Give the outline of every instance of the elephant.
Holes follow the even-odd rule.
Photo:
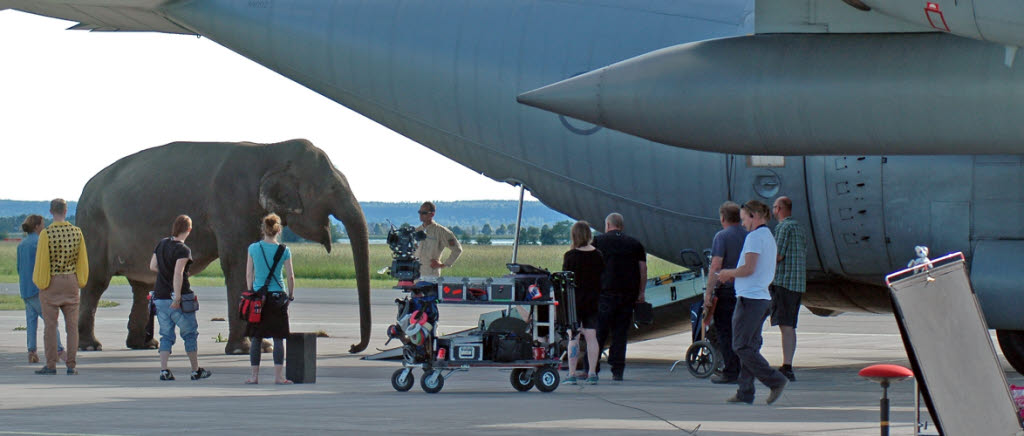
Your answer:
[[[192,275],[197,274],[219,257],[225,279],[230,331],[224,353],[247,354],[250,342],[244,335],[245,324],[234,312],[246,283],[247,245],[260,239],[260,218],[270,212],[278,213],[284,225],[303,238],[320,243],[331,252],[329,214],[342,221],[351,242],[356,273],[360,320],[360,342],[351,346],[350,353],[358,353],[368,346],[371,326],[368,230],[363,212],[344,175],[335,168],[326,154],[307,140],[297,139],[274,144],[176,142],[148,149],[123,158],[100,171],[85,186],[78,202],[76,223],[83,231],[89,256],[90,275],[81,295],[79,330],[81,350],[102,350],[102,345],[95,336],[94,325],[97,303],[114,275],[126,276],[134,295],[125,344],[130,348],[154,348],[158,343],[145,335],[149,318],[147,295],[155,283],[156,275],[148,266],[154,248],[161,238],[169,236],[174,218],[184,213],[193,219],[193,230],[187,242],[193,253]]]

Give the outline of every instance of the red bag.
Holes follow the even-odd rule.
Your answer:
[[[246,291],[242,293],[242,297],[239,304],[239,319],[252,323],[259,323],[261,320],[261,313],[264,302],[264,298],[263,294],[259,292]]]
[[[285,249],[285,245],[279,244],[276,250],[272,265],[267,262],[264,252],[264,262],[267,263],[268,269],[267,277],[263,285],[260,289],[254,291],[250,290],[243,291],[241,299],[239,303],[239,318],[250,323],[259,323],[261,320],[261,312],[266,300],[268,285],[273,277],[273,273],[284,253]]]

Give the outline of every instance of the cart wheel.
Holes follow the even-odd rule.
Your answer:
[[[511,371],[510,381],[512,385],[517,391],[524,392],[529,391],[534,385],[534,370],[521,368],[516,368]]]
[[[431,394],[440,392],[442,390],[444,383],[444,378],[439,370],[426,370],[424,373],[420,382],[421,388],[426,392]]]
[[[559,386],[560,378],[558,371],[550,367],[544,367],[537,371],[534,376],[536,386],[538,390],[545,393],[554,391]]]
[[[415,379],[411,369],[402,368],[395,371],[391,378],[392,385],[395,390],[401,392],[405,392],[411,389],[414,384]]]
[[[686,359],[687,368],[692,375],[699,378],[706,378],[714,373],[721,359],[708,341],[696,341],[687,350],[685,355]]]

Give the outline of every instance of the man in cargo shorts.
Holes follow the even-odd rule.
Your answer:
[[[776,272],[771,289],[772,299],[771,325],[780,327],[783,356],[783,363],[779,370],[791,381],[796,381],[792,366],[796,345],[796,327],[802,296],[806,288],[806,234],[802,225],[792,218],[792,201],[783,195],[774,202],[773,211],[778,222],[775,228],[775,238],[778,251]]]

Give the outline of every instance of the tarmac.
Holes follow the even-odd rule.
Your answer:
[[[124,348],[131,290],[115,285],[102,298],[120,303],[117,307],[97,309],[96,332],[104,351],[78,353],[79,376],[65,376],[59,363],[57,376],[34,375],[40,365],[27,363],[24,332],[14,328],[26,325],[23,311],[0,311],[0,435],[156,435],[181,433],[239,435],[286,434],[472,434],[505,435],[543,434],[878,435],[880,386],[856,376],[860,368],[877,363],[909,364],[892,315],[846,314],[826,319],[801,311],[795,367],[797,381],[790,384],[776,405],[764,405],[768,390],[759,384],[754,405],[726,405],[736,386],[715,384],[691,376],[683,366],[670,373],[668,369],[690,343],[689,333],[629,345],[625,381],[613,382],[605,371],[598,385],[561,385],[553,393],[517,392],[510,386],[508,371],[484,368],[453,374],[439,394],[427,394],[419,388],[420,370],[416,371],[417,384],[410,392],[395,392],[389,378],[400,365],[396,362],[360,360],[384,345],[386,327],[395,319],[394,299],[402,294],[393,290],[373,290],[373,335],[369,350],[355,356],[346,352],[359,335],[355,290],[299,289],[290,311],[292,332],[324,330],[330,337],[318,339],[316,384],[274,385],[270,354],[265,354],[260,385],[243,385],[249,371],[248,356],[226,355],[216,337],[227,335],[228,323],[212,319],[228,317],[223,289],[200,289],[199,338],[200,365],[213,371],[212,378],[191,382],[181,340],[175,344],[170,366],[178,380],[160,382],[157,351]],[[914,434],[914,382],[896,383],[890,390],[892,435]],[[440,332],[445,333],[475,326],[478,314],[497,307],[441,306]],[[779,330],[765,324],[763,355],[776,367],[781,361]],[[1009,383],[1021,384],[1024,380],[1000,356]],[[17,284],[0,284],[0,294],[17,294]],[[42,348],[41,321],[38,340]]]

